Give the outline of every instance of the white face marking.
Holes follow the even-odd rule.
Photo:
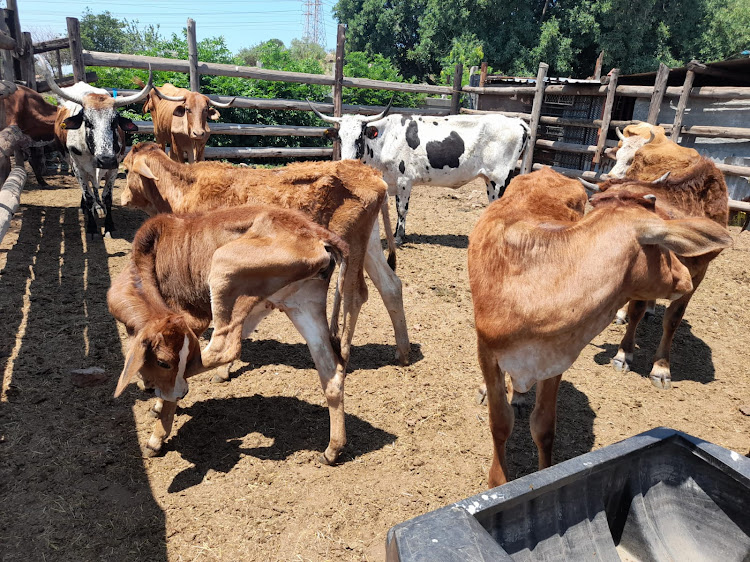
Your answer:
[[[639,136],[631,136],[622,141],[622,146],[616,151],[616,163],[607,175],[613,178],[624,178],[631,164],[636,152],[646,144],[649,140]]]
[[[167,401],[174,402],[185,396],[188,390],[188,384],[184,377],[187,364],[187,359],[189,352],[189,339],[187,335],[184,338],[184,343],[179,355],[178,373],[175,382],[174,387],[171,393],[165,393],[158,390],[157,388],[155,393],[157,397]]]

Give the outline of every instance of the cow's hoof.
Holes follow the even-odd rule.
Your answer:
[[[616,371],[626,373],[630,372],[630,365],[626,360],[622,359],[616,357],[611,360],[611,364]]]
[[[405,237],[403,238],[399,237],[395,237],[394,240],[395,245],[398,247],[402,246],[405,241]]]
[[[336,464],[336,459],[330,460],[327,457],[325,452],[319,455],[319,459],[318,459],[321,464],[329,466],[332,466]]]
[[[160,454],[162,443],[158,438],[152,435],[147,444],[143,449],[142,454],[143,458],[152,458]]]
[[[106,215],[106,211],[102,208],[100,207],[96,207],[95,210],[96,214],[99,219],[104,219]]]
[[[217,384],[221,384],[229,382],[230,379],[228,375],[226,377],[220,374],[216,374],[212,377],[211,382]]]
[[[671,374],[669,368],[655,363],[649,376],[652,383],[655,387],[664,390],[671,389]]]
[[[487,402],[487,392],[486,385],[482,385],[477,389],[475,397],[475,403],[478,405],[485,405]]]
[[[396,360],[400,366],[406,366],[410,365],[410,361],[409,354],[410,353],[406,352],[397,351],[395,355]]]
[[[110,231],[106,231],[104,235],[104,238],[107,239],[111,239],[112,237],[111,233]]]
[[[618,316],[614,319],[613,324],[618,325],[623,325],[627,324],[627,319],[624,317],[620,317]]]

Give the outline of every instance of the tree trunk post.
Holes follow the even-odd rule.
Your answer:
[[[677,143],[680,136],[684,114],[687,106],[695,75],[695,68],[704,66],[696,60],[692,60],[688,65],[688,69],[683,87],[683,90],[678,103],[678,107],[676,112],[670,137],[673,142]]]
[[[611,73],[607,89],[607,95],[602,117],[602,123],[600,128],[596,151],[592,159],[592,164],[599,165],[605,148],[610,125],[612,112],[614,104],[615,95],[619,74],[619,69],[613,69]]]
[[[549,66],[548,64],[541,62],[539,66],[538,72],[536,80],[534,101],[533,102],[530,123],[530,136],[528,140],[528,146],[522,160],[521,173],[524,174],[528,173],[532,170],[534,151],[537,135],[537,131],[540,119],[544,97],[545,85],[545,81]]]
[[[34,50],[31,35],[29,32],[24,32],[22,38],[25,44],[24,47],[24,53],[21,57],[21,61],[22,79],[26,82],[26,86],[32,89],[36,90],[36,79],[34,63]]]
[[[4,49],[0,51],[0,58],[2,62],[2,80],[14,81],[13,51]],[[10,31],[6,23],[4,9],[0,13],[0,31],[1,31],[10,36]]]
[[[334,117],[341,117],[343,112],[343,78],[345,35],[346,26],[343,24],[338,24],[337,29],[337,42],[334,72],[333,100],[334,112]],[[341,160],[341,142],[337,137],[333,144],[333,151],[332,160]],[[338,123],[335,128],[339,128]]]
[[[660,62],[656,77],[648,115],[647,122],[651,124],[656,124],[664,95],[666,91],[670,70],[668,66],[667,66]]]
[[[71,62],[73,69],[74,80],[77,82],[81,81],[85,81],[85,65],[83,61],[83,52],[80,34],[80,26],[78,18],[66,17],[71,58]]]
[[[198,72],[198,57],[196,33],[196,26],[195,22],[192,18],[188,18],[187,23],[187,37],[189,62],[190,90],[194,92],[200,92],[200,75]]]
[[[482,62],[481,65],[479,85],[479,87],[484,87],[485,85],[488,72],[488,63],[486,62]]]
[[[62,78],[62,67],[61,54],[60,49],[58,49],[54,52],[56,53],[56,58],[58,74],[58,79]]]
[[[463,70],[463,65],[460,63],[455,66],[452,90],[451,105],[450,114],[454,115],[459,113],[460,105],[460,99],[462,86]]]

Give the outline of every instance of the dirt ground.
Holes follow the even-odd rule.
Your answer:
[[[118,400],[111,397],[123,362],[124,331],[107,312],[106,292],[114,275],[126,264],[132,237],[146,215],[119,207],[119,186],[115,193],[116,238],[86,242],[78,209],[81,194],[70,176],[49,176],[50,189],[37,187],[31,174],[20,211],[0,249],[0,368],[3,374],[0,414],[0,555],[2,561],[197,560],[384,560],[386,532],[392,525],[485,490],[491,452],[487,410],[473,401],[480,381],[466,268],[467,237],[485,204],[485,187],[476,181],[457,190],[422,186],[415,189],[407,222],[408,241],[397,254],[412,345],[412,366],[394,365],[394,339],[387,313],[374,287],[359,319],[346,386],[347,444],[338,467],[320,466],[316,459],[328,439],[328,414],[310,354],[284,315],[271,315],[243,348],[242,364],[227,385],[211,384],[209,373],[191,380],[191,389],[178,410],[174,429],[162,456],[145,460],[139,455],[153,424],[147,412],[152,397],[133,386]],[[745,454],[750,444],[750,402],[750,234],[731,229],[736,243],[712,264],[677,333],[673,350],[673,389],[659,392],[649,383],[650,358],[658,344],[663,306],[640,327],[633,372],[620,375],[609,366],[625,327],[612,325],[592,342],[562,379],[555,460],[559,462],[663,424]],[[518,420],[507,452],[514,478],[535,471],[537,461],[526,418]],[[103,369],[103,374],[77,375],[70,371],[92,367]]]

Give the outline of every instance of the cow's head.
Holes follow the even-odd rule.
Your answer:
[[[234,98],[225,104],[211,99],[207,96],[199,93],[183,90],[183,95],[177,96],[169,96],[161,92],[158,88],[154,88],[154,92],[162,99],[179,103],[173,108],[172,133],[183,134],[195,141],[206,141],[210,133],[210,128],[207,123],[207,119],[218,120],[220,115],[216,108],[230,108],[236,99]]]
[[[114,98],[108,94],[90,93],[80,96],[60,88],[56,83],[47,69],[43,67],[49,87],[52,91],[63,99],[73,102],[81,106],[82,110],[76,114],[65,119],[61,122],[60,127],[67,130],[75,130],[84,128],[84,137],[87,149],[95,157],[95,167],[105,169],[112,169],[118,167],[118,158],[121,154],[124,146],[124,136],[121,131],[135,132],[139,129],[130,119],[120,116],[115,109],[140,101],[146,97],[152,87],[152,74],[149,68],[149,81],[140,92],[131,96],[122,96]]]
[[[651,143],[658,138],[658,143],[666,139],[663,128],[646,123],[639,123],[634,125],[628,125],[625,129],[625,133],[621,132],[619,128],[616,128],[617,135],[620,140],[618,147],[607,149],[604,154],[616,160],[616,163],[608,174],[612,178],[624,178],[628,170],[632,163],[637,151],[647,144]]]
[[[391,108],[392,98],[384,111],[374,116],[350,115],[345,115],[341,117],[326,116],[316,109],[309,100],[307,100],[312,111],[322,120],[339,125],[338,129],[334,128],[327,129],[325,134],[326,138],[337,139],[341,140],[341,159],[361,159],[364,154],[365,137],[372,139],[378,137],[381,132],[375,122],[387,116]]]
[[[152,216],[160,212],[172,212],[172,208],[166,200],[162,197],[157,185],[159,178],[149,165],[148,160],[156,160],[161,157],[168,158],[164,152],[154,143],[139,143],[134,145],[123,161],[127,174],[126,184],[122,191],[121,198],[121,205],[142,209]]]
[[[173,314],[163,318],[147,322],[131,340],[124,367],[113,396],[118,397],[129,383],[133,382],[139,373],[147,387],[154,388],[158,397],[168,401],[173,402],[185,396],[188,390],[187,377],[201,369],[201,351],[198,339],[185,321],[184,317],[178,314]]]

